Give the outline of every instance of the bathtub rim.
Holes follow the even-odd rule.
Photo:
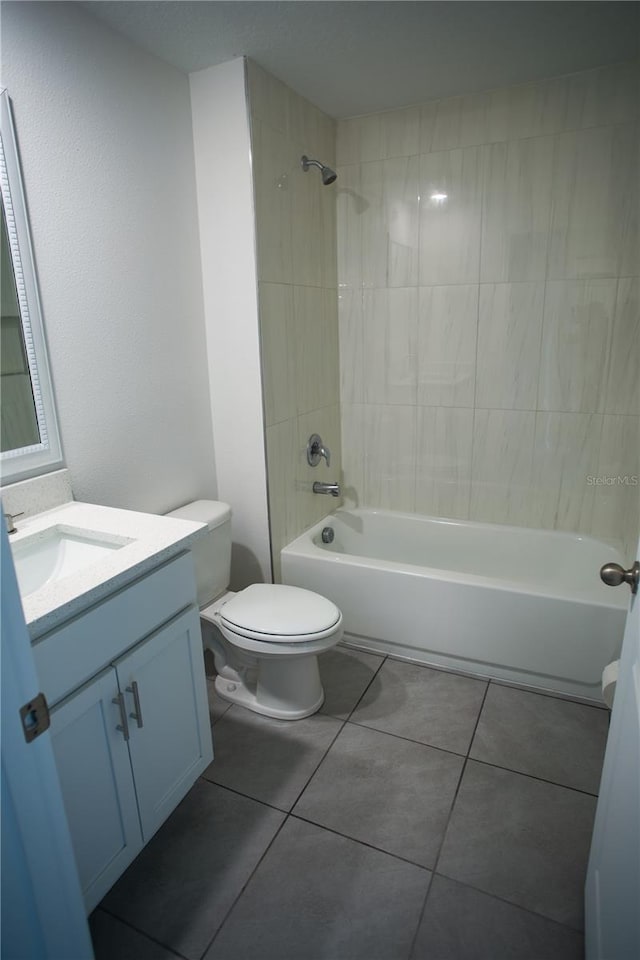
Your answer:
[[[315,543],[312,539],[340,513],[380,515],[415,521],[431,521],[441,524],[487,529],[495,529],[541,537],[590,543],[616,552],[617,556],[603,561],[625,564],[619,542],[612,540],[602,540],[590,535],[566,531],[549,530],[452,518],[448,518],[377,508],[341,506],[336,509],[314,524],[281,549],[280,556],[311,558],[329,563],[340,563],[365,569],[392,570],[412,577],[425,577],[444,582],[475,585],[483,588],[592,606],[627,610],[629,601],[627,595],[612,590],[610,603],[604,599],[573,595],[565,591],[552,592],[542,589],[530,589],[526,583],[433,567],[367,557],[349,553],[335,553]]]

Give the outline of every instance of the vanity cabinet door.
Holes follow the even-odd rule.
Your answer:
[[[142,848],[143,842],[136,801],[128,748],[122,731],[117,729],[123,720],[116,699],[119,694],[115,670],[110,668],[55,707],[51,715],[52,742],[81,885],[88,912],[93,908]]]
[[[194,605],[115,662],[120,690],[124,696],[129,717],[130,738],[129,747],[144,841],[148,841],[211,761],[213,756],[199,615]]]

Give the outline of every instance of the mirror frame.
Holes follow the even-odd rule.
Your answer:
[[[19,306],[26,354],[31,378],[40,442],[0,453],[0,482],[6,484],[47,472],[64,465],[47,350],[24,192],[10,101],[7,88],[0,88],[0,185]]]

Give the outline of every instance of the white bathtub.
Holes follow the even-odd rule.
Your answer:
[[[337,603],[344,615],[345,641],[361,648],[483,676],[487,676],[601,701],[601,677],[604,666],[619,654],[629,596],[627,590],[607,588],[598,577],[602,563],[623,561],[614,547],[586,536],[470,522],[446,520],[380,510],[338,510],[281,550],[282,582],[315,590]],[[322,543],[321,531],[329,525],[336,536],[331,544]]]

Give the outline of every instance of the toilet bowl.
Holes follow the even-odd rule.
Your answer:
[[[230,527],[231,513],[228,505],[213,501],[196,501],[168,515],[207,523],[210,532],[193,547],[204,646],[212,651],[217,673],[214,687],[221,698],[270,717],[292,720],[309,716],[321,708],[324,695],[319,673],[317,655],[338,644],[343,634],[342,614],[330,600],[305,589],[277,584],[254,584],[237,593],[229,592],[231,541]]]

